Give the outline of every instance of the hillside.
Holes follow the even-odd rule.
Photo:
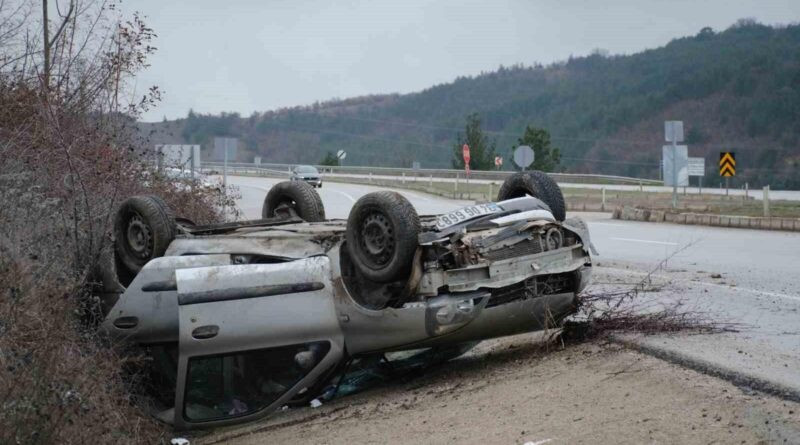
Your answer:
[[[214,116],[191,113],[183,120],[144,125],[153,135],[153,142],[201,143],[208,148],[214,135],[238,136],[243,144],[239,160],[251,162],[254,155],[261,155],[265,162],[313,163],[319,161],[328,150],[348,150],[348,165],[410,166],[412,161],[420,161],[423,167],[450,167],[451,147],[468,114],[478,112],[502,154],[506,156],[527,124],[549,129],[555,145],[563,150],[563,171],[615,174],[657,178],[665,119],[685,120],[690,156],[706,156],[708,186],[720,182],[715,169],[719,150],[735,150],[739,167],[735,185],[748,181],[751,187],[769,183],[775,188],[800,188],[800,77],[800,26],[770,27],[742,20],[737,25],[718,33],[706,28],[694,36],[677,39],[662,47],[627,56],[609,56],[600,51],[548,66],[514,66],[473,77],[465,77],[412,94],[369,96],[254,114],[248,118],[233,114]]]

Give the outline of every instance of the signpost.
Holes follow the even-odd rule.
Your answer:
[[[227,191],[227,169],[228,159],[231,158],[235,159],[237,155],[238,139],[229,137],[214,137],[214,152],[218,154],[218,153],[222,152],[223,156],[223,189]]]
[[[464,144],[462,148],[462,154],[464,162],[466,177],[466,187],[468,193],[469,191],[469,176],[470,170],[469,163],[471,158],[470,155],[470,150],[468,145]]]
[[[181,170],[189,169],[191,173],[191,177],[195,176],[194,171],[200,168],[200,145],[171,145],[155,145],[156,163],[156,167],[159,171],[164,168],[177,168]]]
[[[721,177],[725,177],[726,191],[727,196],[729,192],[729,178],[736,175],[736,167],[735,152],[720,152],[719,163],[719,173]]]
[[[531,147],[525,145],[521,145],[514,150],[513,157],[514,162],[520,167],[523,171],[534,162],[535,158],[535,153]]]
[[[496,156],[494,161],[496,168],[497,169],[499,170],[502,166],[503,162],[503,158],[499,156]]]
[[[342,151],[341,149],[337,151],[337,157],[339,160],[339,164],[342,165],[343,165],[343,161],[346,157],[346,153],[347,154],[343,149]]]
[[[693,176],[698,177],[698,183],[699,193],[702,194],[702,179],[704,175],[705,169],[705,159],[701,157],[689,157],[688,160],[687,171],[688,169],[688,176]]]
[[[673,188],[672,207],[677,208],[677,188],[679,184],[679,169],[685,168],[685,159],[688,158],[688,149],[683,145],[684,153],[683,158],[679,158],[677,143],[684,141],[683,126],[683,121],[665,121],[665,141],[671,142],[671,156],[666,156],[666,153],[669,151],[667,146],[662,147],[662,155],[664,158],[664,165],[665,171],[664,180],[666,185],[669,178]],[[671,169],[667,170],[669,160],[671,163]],[[688,174],[685,179],[688,183]]]

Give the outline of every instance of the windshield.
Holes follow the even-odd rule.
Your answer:
[[[318,173],[317,169],[311,166],[299,166],[294,170],[298,173],[309,174],[318,174]]]

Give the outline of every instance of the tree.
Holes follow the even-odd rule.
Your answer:
[[[339,159],[333,152],[329,151],[328,151],[325,156],[319,163],[320,165],[331,166],[339,166],[340,164]]]
[[[473,113],[466,117],[465,135],[459,134],[453,149],[453,154],[452,165],[454,169],[464,169],[464,164],[462,148],[464,144],[468,144],[470,151],[470,160],[469,165],[472,170],[489,170],[493,169],[495,156],[496,142],[490,140],[483,132],[481,128],[481,120],[477,113]]]
[[[522,137],[518,139],[517,146],[524,145],[530,146],[534,151],[534,162],[530,168],[537,170],[548,172],[554,171],[560,163],[561,156],[560,149],[551,146],[550,134],[547,130],[534,127],[529,125],[526,128]],[[513,151],[516,147],[512,148],[510,158],[513,159]],[[513,164],[517,169],[516,164]]]

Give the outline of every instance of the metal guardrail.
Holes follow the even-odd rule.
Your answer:
[[[317,165],[316,168],[321,172],[341,176],[378,176],[415,178],[462,179],[466,176],[462,170],[446,169],[417,169],[382,167],[344,166],[325,166]],[[662,181],[658,180],[608,175],[557,173],[547,173],[559,183],[610,184],[651,185],[663,185]],[[252,174],[262,174],[266,176],[287,176],[291,174],[291,168],[297,164],[278,164],[228,163],[229,172],[246,172]],[[501,182],[514,173],[510,171],[488,171],[472,170],[469,178],[476,180],[494,180]],[[222,172],[223,162],[204,162],[201,167],[205,171],[213,171]]]

